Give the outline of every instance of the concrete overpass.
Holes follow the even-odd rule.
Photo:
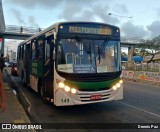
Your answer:
[[[38,32],[39,32],[43,29],[32,27],[28,27],[22,26],[24,27],[20,26],[10,25],[6,25],[4,34],[4,38],[9,39],[15,39],[24,40]]]
[[[17,26],[11,25],[7,26],[9,25],[5,25],[5,23],[3,11],[2,0],[0,0],[0,53],[3,54],[4,54],[4,47],[5,39],[15,39],[24,40],[38,32],[42,30],[40,28],[28,27]]]
[[[139,44],[143,42],[143,39],[135,37],[121,37],[121,47],[138,47]]]

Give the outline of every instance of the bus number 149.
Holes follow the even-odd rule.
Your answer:
[[[69,99],[61,99],[61,102],[64,103],[69,103]]]

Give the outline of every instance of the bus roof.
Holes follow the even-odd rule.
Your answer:
[[[98,24],[106,26],[109,26],[119,29],[119,27],[112,25],[104,23],[95,22],[91,22],[79,21],[71,21],[69,22],[57,22],[53,24],[47,28],[36,34],[28,38],[20,43],[19,45],[23,45],[21,44],[31,41],[32,39],[37,37],[50,31],[54,29],[56,29],[57,32],[59,25],[64,24],[97,24],[98,26]]]

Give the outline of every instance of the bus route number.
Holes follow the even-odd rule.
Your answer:
[[[69,103],[69,99],[61,99],[61,102],[64,103]]]

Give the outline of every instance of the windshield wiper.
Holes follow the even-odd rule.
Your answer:
[[[87,45],[83,42],[85,41],[81,41],[83,40],[77,36],[76,35],[75,39],[79,44],[83,44],[84,49],[87,54],[91,54],[90,46],[89,48]]]
[[[90,62],[92,65],[92,61],[91,50],[91,46],[89,41],[89,50],[88,54],[90,55]]]
[[[87,47],[87,44],[83,41],[82,40],[80,37],[76,36],[75,39],[79,44],[83,44],[83,48],[86,53],[89,54],[90,60],[91,65],[92,64],[92,60],[91,49],[91,45],[89,40],[89,45]]]
[[[105,48],[108,44],[109,40],[110,39],[106,38],[101,45],[101,48],[99,44],[98,45],[98,57],[99,63],[100,65],[101,57],[101,56],[104,52]]]
[[[103,42],[100,48],[101,53],[103,53],[105,49],[105,48],[108,44],[109,43],[109,39],[107,37]]]
[[[101,60],[101,55],[100,46],[98,44],[98,55],[99,65]]]

